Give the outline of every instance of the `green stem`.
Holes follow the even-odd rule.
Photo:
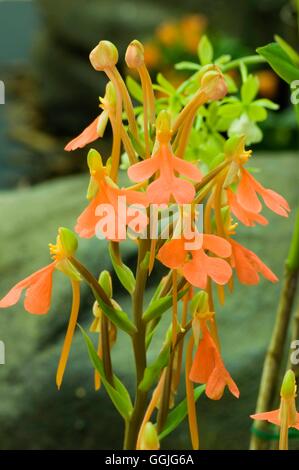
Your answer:
[[[271,339],[265,359],[259,391],[256,409],[256,413],[267,411],[273,409],[281,367],[282,360],[294,303],[298,284],[299,268],[299,259],[298,261],[299,245],[298,216],[293,234],[288,257],[286,262],[286,266],[283,285]],[[253,434],[251,439],[250,448],[253,450],[261,450],[267,448],[267,443],[257,434]],[[258,431],[264,431],[266,426],[264,422],[259,421],[254,425]]]
[[[148,268],[142,264],[150,246],[150,239],[139,240],[138,255],[136,277],[136,286],[133,295],[133,310],[135,326],[137,331],[133,336],[133,345],[136,369],[136,395],[134,407],[131,417],[127,427],[124,445],[124,449],[128,450],[132,450],[136,449],[138,434],[147,405],[147,393],[139,389],[139,385],[143,378],[146,365],[146,325],[142,318],[143,314],[143,307],[144,293],[148,275]]]
[[[258,55],[250,55],[252,56],[248,56],[238,59],[234,60],[220,67],[223,72],[226,72],[230,70],[235,68],[239,68],[241,64],[242,63],[246,65],[252,65],[256,64],[265,63],[267,62],[264,58]]]

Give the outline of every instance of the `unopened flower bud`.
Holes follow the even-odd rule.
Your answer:
[[[296,381],[294,372],[290,369],[285,374],[281,388],[281,392],[280,393],[282,398],[286,399],[295,398],[296,394]]]
[[[144,64],[144,48],[142,44],[137,40],[133,40],[130,44],[127,49],[125,57],[126,62],[128,67],[133,69],[138,68],[142,65]]]
[[[140,450],[159,450],[160,448],[160,444],[156,428],[151,422],[147,422],[144,427],[142,431],[142,434],[140,440]]]
[[[99,277],[99,283],[102,288],[105,292],[107,296],[107,297],[111,298],[112,296],[112,281],[110,273],[108,271],[104,270],[105,271],[102,271]]]
[[[203,291],[198,291],[193,297],[190,303],[190,309],[192,317],[195,313],[201,313],[203,314],[209,311],[208,295],[207,292]]]
[[[101,71],[112,67],[116,65],[118,61],[118,51],[115,45],[109,41],[103,40],[105,41],[100,41],[98,45],[91,51],[89,58],[92,65],[96,70]]]
[[[227,93],[228,89],[223,75],[218,67],[214,66],[201,76],[201,86],[210,100],[215,100],[222,99]]]

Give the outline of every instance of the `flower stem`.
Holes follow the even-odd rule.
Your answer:
[[[226,72],[232,69],[237,68],[240,66],[241,62],[246,65],[251,65],[263,63],[266,63],[266,58],[265,60],[262,56],[256,55],[250,55],[252,56],[242,57],[244,58],[234,60],[222,66],[221,67],[222,72]]]
[[[142,263],[150,247],[150,239],[139,240],[137,267],[136,274],[136,284],[133,296],[133,309],[134,321],[136,328],[136,333],[132,336],[136,370],[136,392],[134,408],[130,419],[128,423],[126,433],[124,445],[124,450],[132,450],[136,449],[138,435],[140,427],[142,423],[147,404],[147,392],[140,390],[139,385],[143,378],[145,367],[146,369],[146,325],[142,318],[143,312],[143,307],[144,293],[148,275],[148,269]]]
[[[272,408],[276,393],[276,389],[279,377],[284,348],[287,338],[288,329],[290,321],[298,283],[299,269],[299,263],[294,254],[299,252],[299,211],[298,213],[296,223],[286,264],[284,279],[273,331],[264,364],[257,402],[256,412],[258,413]],[[251,440],[250,447],[253,451],[267,448],[267,443],[263,441],[261,437],[253,434]],[[261,421],[256,423],[257,429],[264,430],[265,424]]]

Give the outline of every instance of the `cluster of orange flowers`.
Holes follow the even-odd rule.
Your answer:
[[[220,70],[215,64],[203,67],[198,79],[198,90],[176,116],[164,108],[156,117],[156,104],[151,80],[145,64],[143,46],[137,41],[133,41],[127,49],[126,58],[127,65],[139,74],[143,95],[143,124],[141,129],[136,121],[133,104],[125,84],[117,69],[118,53],[114,45],[102,40],[90,54],[90,60],[95,70],[105,72],[109,80],[105,95],[100,101],[101,112],[89,126],[66,146],[67,151],[82,148],[103,136],[108,122],[110,122],[113,134],[111,155],[105,166],[97,150],[90,150],[88,157],[90,180],[87,195],[89,202],[86,208],[78,218],[75,230],[80,237],[87,238],[95,236],[97,224],[102,216],[96,209],[100,204],[110,204],[115,210],[115,216],[119,216],[117,203],[119,196],[125,196],[128,204],[140,204],[147,208],[152,204],[176,204],[180,207],[189,204],[194,214],[192,231],[197,248],[189,248],[190,240],[174,228],[170,240],[150,240],[149,249],[148,276],[152,269],[156,259],[170,270],[170,285],[168,289],[169,276],[164,279],[164,293],[171,293],[173,300],[172,325],[172,347],[174,351],[176,371],[173,375],[171,389],[173,398],[177,389],[182,357],[182,347],[178,337],[187,332],[188,317],[191,313],[189,325],[193,332],[189,340],[186,358],[186,381],[190,427],[194,449],[198,447],[197,427],[195,421],[192,382],[206,384],[206,395],[213,400],[221,399],[226,385],[234,396],[239,397],[239,390],[226,368],[221,355],[214,308],[212,284],[216,285],[220,299],[224,302],[224,285],[234,288],[232,277],[234,270],[241,283],[249,285],[258,284],[260,274],[272,282],[278,281],[276,276],[257,255],[236,240],[237,221],[247,226],[266,225],[268,220],[262,214],[262,202],[277,215],[286,217],[290,209],[285,199],[276,192],[261,185],[245,167],[252,152],[245,149],[243,136],[235,137],[227,141],[223,161],[208,174],[203,175],[197,163],[184,160],[185,152],[192,127],[199,108],[209,102],[221,99],[227,94],[227,86]],[[57,377],[57,383],[60,388],[79,309],[79,287],[82,277],[73,257],[77,247],[75,235],[66,229],[60,229],[56,245],[49,246],[53,262],[14,286],[0,302],[0,309],[16,304],[20,298],[22,291],[27,290],[24,305],[27,311],[34,314],[46,314],[50,307],[53,271],[58,268],[70,278],[73,286],[73,309]],[[118,184],[119,167],[122,147],[127,154],[130,162],[128,177],[135,184],[121,189]],[[152,413],[160,398],[165,380],[165,372],[161,371],[160,379],[144,419],[142,429],[146,428]],[[195,204],[204,203],[204,233],[197,232]],[[182,297],[183,313],[179,319],[178,306],[180,292],[185,292]],[[148,220],[138,226],[141,232],[146,227]],[[109,239],[115,243],[121,242],[116,236]]]

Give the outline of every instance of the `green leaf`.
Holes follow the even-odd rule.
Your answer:
[[[203,35],[199,43],[198,50],[198,54],[201,65],[206,65],[212,63],[213,59],[213,48],[211,43],[206,35]]]
[[[257,122],[264,121],[267,117],[267,113],[266,109],[262,107],[255,104],[256,103],[251,103],[248,108],[248,115],[251,120],[255,122]]]
[[[257,52],[266,59],[275,72],[284,80],[289,84],[293,81],[299,79],[299,67],[295,66],[289,57],[281,47],[278,43],[271,43],[263,47],[258,48]]]
[[[238,88],[234,80],[230,75],[226,74],[224,74],[224,78],[227,86],[228,88],[228,93],[236,93],[238,90]]]
[[[91,340],[82,327],[79,325],[82,334],[87,347],[88,353],[93,366],[99,373],[101,377],[104,386],[111,400],[118,411],[121,415],[126,421],[130,419],[131,414],[133,410],[131,399],[128,392],[126,388],[120,380],[114,375],[113,377],[115,386],[113,387],[107,380],[105,374],[103,365],[101,360],[99,357]]]
[[[277,110],[279,109],[279,105],[268,99],[264,98],[253,101],[253,104],[269,109],[273,110]]]
[[[276,41],[279,45],[289,57],[294,64],[298,66],[299,66],[299,54],[282,38],[278,35],[275,35],[274,37]]]
[[[223,54],[225,55],[222,55],[215,60],[215,64],[220,66],[226,64],[231,61],[231,55],[227,54]]]
[[[136,331],[134,324],[130,321],[127,314],[121,310],[107,304],[103,300],[93,288],[92,289],[93,293],[100,307],[108,318],[118,327],[130,335],[134,334]]]
[[[175,65],[175,69],[178,70],[196,70],[196,71],[201,69],[201,66],[198,64],[191,62],[187,61],[183,61],[176,64]]]
[[[157,381],[160,375],[161,370],[167,365],[169,359],[170,351],[170,342],[167,342],[163,347],[155,361],[149,366],[145,369],[143,378],[138,388],[143,391],[149,390],[153,384]]]
[[[231,103],[225,104],[219,107],[218,112],[219,116],[226,118],[233,119],[239,117],[243,109],[243,106],[241,102],[237,102],[235,103]]]
[[[259,87],[259,82],[257,77],[250,74],[242,85],[241,90],[241,94],[242,102],[247,105],[251,103],[257,94]]]
[[[144,322],[148,322],[151,320],[158,318],[166,311],[172,306],[173,298],[173,297],[169,295],[170,296],[165,296],[161,298],[159,298],[150,303],[150,304],[144,313],[143,318]],[[184,289],[178,293],[178,300],[179,300],[187,293],[188,289]]]
[[[164,90],[170,93],[171,94],[175,93],[176,91],[175,87],[161,74],[163,73],[158,73],[157,77],[157,81],[158,83],[162,88]]]
[[[139,83],[130,76],[128,75],[126,79],[126,84],[130,93],[132,96],[134,98],[141,103],[143,103],[143,94],[142,89]]]
[[[134,292],[136,283],[133,273],[128,266],[127,266],[120,260],[118,260],[112,248],[111,243],[109,246],[109,252],[112,263],[113,266],[116,274],[119,280],[125,289],[131,294]]]
[[[186,398],[178,404],[169,414],[166,422],[164,427],[162,431],[159,435],[159,440],[163,439],[173,431],[177,428],[187,415],[188,410],[187,407],[187,400]],[[205,389],[205,385],[201,385],[194,389],[194,398],[196,402],[201,395]]]

